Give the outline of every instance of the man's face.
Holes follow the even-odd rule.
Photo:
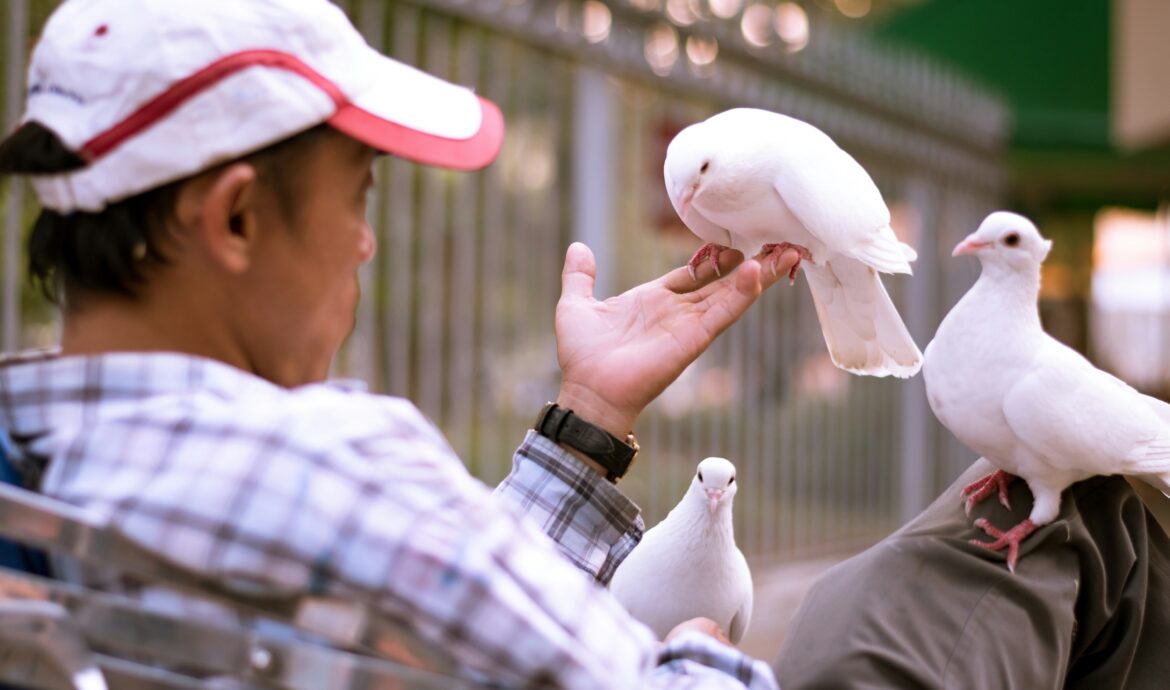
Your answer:
[[[357,273],[360,266],[371,258],[375,249],[374,235],[366,220],[366,200],[371,185],[374,150],[330,129],[313,142],[312,148],[301,158],[304,170],[275,172],[300,176],[295,187],[298,195],[284,212],[275,198],[264,205],[266,231],[261,233],[249,279],[250,305],[242,328],[255,328],[254,341],[263,361],[255,362],[257,373],[282,385],[293,386],[325,379],[332,359],[354,326],[354,314],[360,295]]]

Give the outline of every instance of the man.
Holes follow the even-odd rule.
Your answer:
[[[501,113],[485,99],[383,57],[368,47],[338,9],[324,0],[71,0],[51,16],[32,58],[24,124],[0,146],[0,172],[28,174],[44,207],[29,241],[31,275],[64,308],[61,352],[19,354],[0,366],[0,426],[9,432],[38,490],[107,515],[119,530],[181,564],[241,588],[338,593],[367,603],[452,654],[464,670],[508,686],[584,688],[684,687],[775,688],[770,669],[724,644],[711,621],[686,622],[661,645],[602,589],[643,529],[637,508],[610,482],[624,475],[635,452],[632,430],[638,414],[796,259],[786,255],[774,273],[734,256],[693,281],[682,268],[601,304],[591,297],[595,267],[587,247],[568,248],[556,321],[562,391],[515,453],[513,470],[494,495],[469,475],[437,431],[410,403],[324,384],[331,360],[350,330],[358,297],[357,269],[376,250],[364,210],[373,160],[379,151],[453,169],[481,168],[497,155],[504,131]]]

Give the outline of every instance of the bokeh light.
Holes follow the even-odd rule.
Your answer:
[[[660,76],[668,75],[672,70],[679,56],[678,34],[673,27],[665,23],[659,23],[647,32],[644,44],[644,56],[653,71]]]
[[[793,2],[782,2],[776,8],[774,17],[775,31],[784,42],[786,50],[790,52],[796,52],[808,45],[810,31],[808,17],[802,7]]]
[[[686,54],[691,63],[700,66],[706,66],[712,64],[715,60],[718,54],[718,42],[714,39],[708,39],[697,36],[689,36],[686,42]]]
[[[583,34],[587,41],[594,43],[604,42],[608,37],[612,26],[612,16],[608,7],[603,3],[597,0],[588,0],[584,3],[583,12]]]
[[[666,15],[675,23],[683,26],[687,26],[695,22],[699,17],[700,7],[699,9],[698,0],[666,0]]]
[[[771,44],[772,38],[772,11],[768,6],[761,4],[752,4],[745,9],[741,20],[741,30],[745,39],[750,44],[759,47],[765,47]]]
[[[860,18],[866,16],[871,11],[872,5],[871,0],[835,0],[836,8],[844,15],[851,18]]]
[[[742,8],[742,0],[709,0],[708,5],[712,14],[721,19],[727,19],[733,17]]]

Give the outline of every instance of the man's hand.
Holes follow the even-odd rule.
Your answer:
[[[733,646],[722,630],[715,621],[707,618],[698,617],[683,622],[674,627],[667,635],[663,641],[664,644],[671,642],[674,638],[683,633],[689,631],[695,631],[709,636],[713,638],[717,641],[729,646]]]
[[[555,324],[562,383],[557,403],[623,439],[644,407],[655,398],[760,296],[763,290],[786,274],[799,257],[794,250],[785,251],[777,262],[774,274],[753,260],[744,262],[741,253],[729,250],[719,253],[720,279],[710,263],[703,263],[695,280],[684,266],[601,303],[592,297],[596,271],[593,253],[582,243],[573,243],[568,250],[562,277],[562,294],[557,306]]]

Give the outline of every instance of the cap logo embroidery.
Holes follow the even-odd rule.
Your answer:
[[[80,105],[84,105],[87,101],[80,95],[64,87],[54,84],[36,83],[29,86],[28,95],[30,99],[35,96],[44,95],[51,95],[61,97],[74,102]]]

